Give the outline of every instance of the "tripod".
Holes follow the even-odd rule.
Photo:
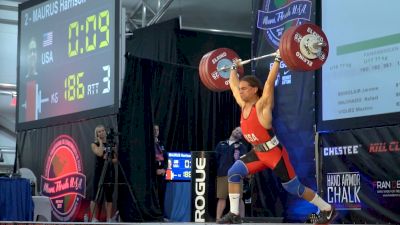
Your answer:
[[[115,144],[106,145],[104,154],[106,154],[106,155],[98,184],[98,186],[94,202],[98,205],[101,205],[102,201],[99,202],[99,198],[104,199],[104,186],[105,184],[109,185],[113,185],[118,184],[118,185],[123,184],[127,185],[129,192],[131,198],[137,210],[139,216],[142,221],[144,221],[140,210],[138,206],[136,198],[128,182],[125,172],[122,167],[119,161],[117,161],[118,169],[117,171],[121,171],[122,176],[124,180],[124,183],[119,183],[117,182],[118,176],[114,176],[114,168],[112,160],[115,153],[112,149]],[[93,216],[95,215],[97,206],[96,208],[96,205],[92,210],[90,221],[91,221]],[[110,176],[108,172],[112,173],[111,177],[115,180],[112,181],[110,180]],[[108,180],[106,181],[110,183],[105,183],[106,174],[107,176]],[[117,194],[118,196],[118,192],[117,190]]]

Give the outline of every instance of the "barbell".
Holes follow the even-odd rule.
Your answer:
[[[279,47],[280,56],[288,68],[293,71],[311,71],[316,70],[322,67],[326,60],[329,52],[329,45],[325,34],[317,25],[310,23],[305,23],[303,24],[291,27],[284,32],[281,37]],[[224,91],[229,89],[229,84],[230,68],[234,61],[241,59],[236,52],[228,48],[219,48],[205,54],[200,61],[199,66],[199,71],[200,79],[207,88],[213,91]],[[244,65],[254,61],[269,57],[275,57],[277,53],[268,54],[241,61],[237,64]],[[239,78],[243,75],[244,71],[243,67],[238,67],[238,74]]]

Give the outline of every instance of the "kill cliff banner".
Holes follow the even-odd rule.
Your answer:
[[[369,128],[365,129],[344,131],[327,134],[321,134],[319,151],[320,157],[319,165],[322,171],[321,176],[322,180],[321,187],[324,197],[330,203],[335,205],[340,215],[337,222],[350,223],[400,223],[400,149],[400,126],[388,126],[390,127]]]

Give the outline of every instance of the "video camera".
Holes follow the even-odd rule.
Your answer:
[[[106,133],[106,139],[107,141],[105,147],[105,151],[107,155],[107,158],[112,158],[112,152],[114,151],[113,149],[116,145],[116,138],[118,135],[114,130],[113,128],[109,128],[108,132],[107,130]]]
[[[115,146],[115,140],[117,136],[117,133],[113,130],[115,129],[111,128],[105,133],[107,133],[106,137],[107,141],[108,144],[112,146]]]

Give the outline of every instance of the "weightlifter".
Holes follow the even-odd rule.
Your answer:
[[[231,211],[215,222],[219,224],[238,224],[243,221],[239,215],[240,182],[246,175],[256,173],[265,169],[271,169],[280,179],[285,190],[292,194],[305,199],[319,208],[319,214],[313,214],[310,218],[314,224],[328,224],[335,217],[336,213],[334,206],[328,203],[312,190],[301,183],[298,178],[289,159],[289,154],[281,142],[277,139],[272,126],[272,111],[274,104],[274,85],[278,72],[281,59],[278,50],[272,67],[268,75],[266,82],[263,87],[257,76],[244,76],[239,80],[237,73],[237,68],[241,61],[235,61],[230,69],[230,88],[236,101],[241,108],[242,112],[240,121],[242,132],[244,137],[253,147],[251,151],[243,156],[232,165],[228,172],[230,210]]]

